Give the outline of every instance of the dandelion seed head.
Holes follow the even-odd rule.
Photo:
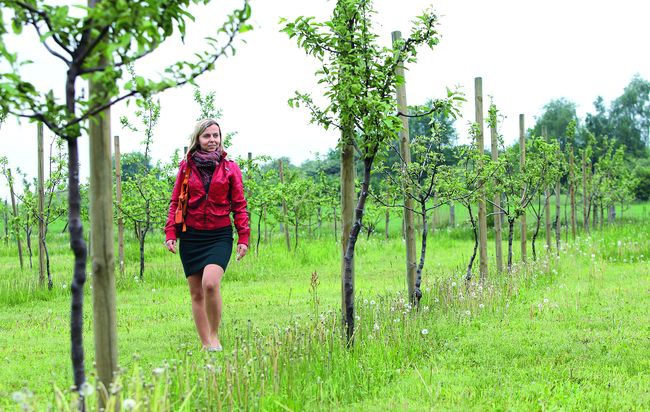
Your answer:
[[[422,329],[421,334],[424,335],[428,335],[429,332],[428,329],[424,328],[426,329]]]

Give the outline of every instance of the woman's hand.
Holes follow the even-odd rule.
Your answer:
[[[237,245],[237,249],[236,260],[238,261],[242,259],[247,253],[248,248],[247,245],[243,244],[239,244]]]
[[[170,252],[175,253],[176,245],[176,239],[170,239],[165,242],[165,244],[167,248]]]

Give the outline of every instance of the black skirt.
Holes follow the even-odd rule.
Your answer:
[[[198,273],[202,274],[205,267],[209,264],[217,264],[225,271],[231,257],[233,244],[233,230],[231,225],[226,227],[213,230],[199,230],[188,227],[185,232],[181,232],[180,236],[179,253],[186,277]]]

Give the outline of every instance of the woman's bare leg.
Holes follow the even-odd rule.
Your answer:
[[[219,265],[213,264],[209,264],[204,268],[202,280],[203,291],[205,306],[205,313],[207,318],[209,337],[209,347],[221,347],[218,335],[218,331],[221,319],[222,311],[222,301],[220,293],[220,286],[221,280],[224,274],[224,270]]]
[[[205,347],[209,347],[211,343],[208,319],[206,315],[205,304],[205,300],[202,282],[203,275],[199,271],[198,273],[188,276],[187,279],[191,296],[191,304],[193,317],[198,334],[203,346]]]

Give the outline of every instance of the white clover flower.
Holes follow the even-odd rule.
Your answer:
[[[21,403],[25,402],[26,398],[25,393],[21,391],[17,391],[12,393],[12,398],[16,403]]]
[[[134,399],[128,398],[126,399],[124,399],[122,403],[122,408],[125,410],[132,410],[136,408],[137,403]]]
[[[426,329],[422,329],[421,334],[426,336],[426,334],[427,336],[429,332],[428,329],[424,328]]]
[[[91,396],[94,392],[94,387],[87,382],[84,382],[81,386],[79,392],[82,396],[87,397]]]

